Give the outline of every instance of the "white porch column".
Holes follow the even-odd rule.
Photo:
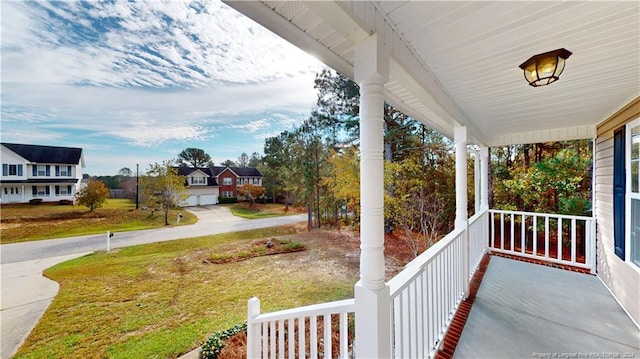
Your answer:
[[[388,51],[380,37],[376,33],[356,46],[355,59],[355,79],[360,87],[360,153],[361,234],[360,279],[355,286],[356,321],[355,326],[356,358],[391,358],[391,322],[389,289],[385,282],[383,193],[384,195],[383,170],[383,110],[384,102],[383,95],[384,83],[388,80],[389,56]]]
[[[480,163],[480,155],[479,151],[473,151],[474,163],[474,214],[479,213],[481,209],[481,188],[483,180],[481,176]]]
[[[466,228],[467,218],[468,220],[467,205],[467,151],[466,147],[467,143],[467,131],[466,126],[463,126],[454,128],[455,156],[455,170],[456,205],[455,228]]]
[[[462,280],[464,287],[464,298],[468,298],[470,282],[468,277],[469,269],[469,256],[468,233],[467,191],[467,130],[466,126],[463,126],[454,128],[455,156],[455,164],[456,210],[455,225],[456,229],[463,229],[462,238]]]
[[[484,146],[480,148],[479,154],[480,156],[480,176],[481,180],[480,195],[480,204],[481,210],[485,210],[489,208],[488,201],[488,189],[489,175],[488,171],[489,161],[489,148]]]

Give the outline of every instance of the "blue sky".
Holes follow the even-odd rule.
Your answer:
[[[308,117],[316,98],[312,80],[323,64],[227,6],[217,1],[160,1],[132,2],[117,0],[108,2],[16,1],[0,1],[1,24],[1,138],[4,142],[83,147],[86,166],[84,172],[93,175],[114,175],[123,167],[146,169],[150,163],[173,159],[183,149],[189,147],[203,148],[218,163],[228,159],[234,160],[242,153],[263,152],[264,139],[291,128]]]

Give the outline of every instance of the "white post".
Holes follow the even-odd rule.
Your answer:
[[[261,347],[260,338],[260,324],[253,323],[253,319],[260,315],[260,301],[257,297],[252,297],[248,302],[247,330],[247,358],[260,358],[260,345]],[[290,345],[294,345],[296,343],[290,343]]]
[[[110,250],[110,240],[112,236],[111,232],[109,231],[107,231],[107,236],[106,234],[107,239],[107,243],[106,250],[108,253]]]
[[[479,151],[473,151],[474,159],[474,214],[478,213],[482,210],[481,205],[481,187],[483,181],[481,177],[480,162],[480,155]]]
[[[467,197],[467,128],[463,126],[454,128],[455,156],[455,165],[456,171],[455,176],[456,198],[456,208],[455,227],[458,229],[464,229],[462,236],[463,244],[462,272],[464,288],[464,297],[467,298],[469,293],[469,261],[468,228]]]
[[[488,195],[488,186],[489,178],[490,174],[488,173],[489,159],[489,148],[484,146],[480,148],[479,152],[480,156],[480,177],[481,181],[480,196],[480,200],[481,210],[485,210],[489,208]]]
[[[355,80],[360,86],[360,152],[361,236],[360,279],[355,287],[356,320],[355,327],[356,357],[363,358],[391,358],[391,317],[389,289],[385,282],[383,193],[384,195],[383,166],[383,147],[384,83],[388,80],[389,62],[388,50],[380,36],[375,34],[356,46],[355,61]]]

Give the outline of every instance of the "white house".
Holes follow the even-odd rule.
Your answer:
[[[82,178],[82,170],[84,166],[83,150],[78,148],[8,143],[1,143],[2,179],[0,186],[0,196],[2,204],[13,203],[28,203],[33,199],[39,199],[43,202],[55,202],[63,200],[73,201],[75,194],[79,191]]]
[[[340,333],[340,355],[348,356],[347,316],[355,314],[355,353],[358,358],[433,357],[440,353],[454,316],[469,293],[469,280],[484,253],[496,253],[583,268],[603,284],[636,327],[640,319],[640,1],[597,2],[585,1],[560,2],[380,1],[225,1],[234,8],[356,82],[360,86],[361,202],[361,278],[355,285],[355,299],[272,313],[261,314],[257,298],[249,301],[248,324],[248,357],[281,356],[287,339],[290,356],[294,351],[319,355],[318,337],[322,335],[326,346],[333,331]],[[452,139],[456,149],[456,229],[391,280],[384,280],[383,164],[383,105],[384,101]],[[594,141],[593,216],[581,217],[511,211],[496,211],[488,207],[489,147],[588,138]],[[473,217],[467,219],[466,146],[478,147],[476,180],[480,182],[480,197]],[[311,329],[310,338],[294,337],[292,323],[314,326],[331,319],[339,316],[338,324],[320,334]],[[530,231],[543,241],[536,247],[514,251],[514,233]],[[550,255],[551,244],[558,244],[557,252],[562,253],[561,238],[568,244],[569,257]],[[554,52],[555,59],[528,66],[529,58]],[[577,237],[584,237],[585,259],[577,260]],[[547,77],[548,85],[530,86],[527,82],[538,75]],[[624,324],[618,322],[600,325],[606,331]],[[586,317],[607,314],[592,310],[579,314]],[[582,330],[585,335],[599,327],[597,323]],[[631,353],[640,351],[637,341],[628,347]],[[284,326],[289,326],[289,338],[284,338]]]

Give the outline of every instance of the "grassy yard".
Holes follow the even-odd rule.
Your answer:
[[[236,204],[224,205],[229,207],[234,216],[250,219],[256,219],[298,214],[307,212],[303,210],[302,213],[299,209],[289,206],[288,211],[285,211],[285,206],[282,204],[264,204],[256,203],[252,206],[247,202],[241,202]]]
[[[253,296],[261,298],[263,311],[270,311],[325,301],[352,297],[354,284],[358,276],[358,261],[344,253],[357,252],[358,244],[357,237],[343,232],[300,232],[296,227],[277,227],[264,229],[172,241],[118,249],[109,253],[101,252],[60,264],[45,271],[45,275],[60,284],[60,292],[14,358],[174,358],[200,345],[212,332],[228,328],[245,320],[247,300]],[[297,241],[304,244],[307,251],[259,257],[226,264],[211,264],[204,261],[216,253],[223,253],[260,238],[274,237]]]
[[[35,205],[29,205],[3,206],[0,212],[0,228],[2,233],[0,244],[83,235],[102,233],[108,231],[128,231],[164,227],[164,215],[158,210],[152,215],[150,210],[135,209],[135,202],[127,199],[108,199],[102,208],[90,212],[86,207],[78,206],[45,204]],[[180,224],[182,225],[195,223],[198,219],[192,214],[184,210],[176,209],[169,212],[169,222],[174,225],[179,212],[183,214]]]

